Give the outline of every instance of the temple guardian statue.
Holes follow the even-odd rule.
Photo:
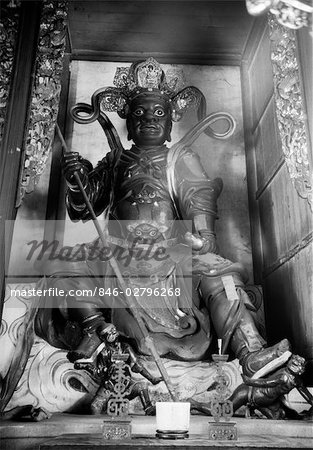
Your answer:
[[[111,150],[95,167],[76,152],[65,153],[62,163],[67,184],[66,203],[70,218],[75,221],[92,219],[74,173],[79,174],[80,181],[96,215],[104,214],[106,226],[105,234],[110,251],[116,259],[127,287],[136,300],[136,306],[160,356],[185,361],[209,360],[216,345],[216,338],[222,339],[224,351],[239,359],[244,376],[250,378],[265,366],[285,354],[291,355],[289,342],[285,339],[270,348],[266,346],[256,327],[249,310],[249,299],[243,288],[247,279],[244,266],[219,256],[214,224],[218,216],[217,201],[222,189],[222,179],[209,179],[192,147],[192,141],[202,132],[209,132],[204,96],[196,87],[183,87],[181,71],[172,69],[167,75],[153,58],[117,69],[113,87],[101,88],[92,95],[91,105],[77,103],[72,110],[74,120],[83,124],[98,120],[107,137]],[[143,339],[137,322],[128,304],[128,293],[122,290],[108,258],[104,258],[103,247],[99,239],[85,245],[84,257],[72,261],[46,260],[45,267],[48,286],[65,290],[73,289],[79,292],[97,287],[97,294],[91,298],[83,296],[57,298],[51,308],[46,307],[47,299],[43,298],[35,320],[35,332],[52,345],[67,350],[70,361],[81,364],[90,358],[101,343],[127,342],[138,355],[149,355],[149,351]],[[188,108],[196,108],[200,121],[180,142],[170,147],[172,123],[180,120]],[[114,128],[106,115],[108,111],[115,112],[126,121],[128,137],[133,143],[129,149],[124,149]],[[233,399],[235,404],[242,405],[247,399],[245,388],[239,392],[241,400]],[[141,257],[148,249],[153,253],[151,258]],[[258,389],[258,396],[268,395],[268,391]],[[129,257],[126,264],[125,252]]]

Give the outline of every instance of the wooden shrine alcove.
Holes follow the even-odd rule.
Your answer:
[[[228,155],[218,168],[236,176],[236,169],[240,175],[233,186],[224,179],[225,187],[220,207],[224,225],[220,225],[222,235],[227,237],[225,247],[231,246],[231,238],[237,238],[240,245],[231,257],[241,256],[250,262],[250,282],[263,287],[266,333],[269,344],[288,336],[295,352],[305,357],[308,361],[307,382],[312,383],[313,366],[312,293],[312,213],[308,199],[312,202],[312,191],[303,189],[303,180],[294,186],[299,161],[286,158],[285,141],[292,137],[301,147],[303,135],[297,136],[293,129],[284,129],[277,119],[278,94],[291,102],[296,88],[301,87],[307,154],[302,155],[312,168],[311,138],[312,134],[312,116],[312,38],[307,27],[285,37],[286,43],[290,38],[296,47],[273,48],[282,35],[267,16],[255,18],[248,14],[245,1],[156,1],[143,1],[69,1],[68,8],[67,42],[63,60],[63,72],[59,76],[62,87],[61,93],[56,92],[56,104],[49,121],[54,123],[58,103],[58,121],[67,140],[81,139],[68,117],[68,109],[79,99],[80,91],[74,92],[77,87],[77,67],[101,68],[104,63],[126,63],[152,56],[163,64],[183,64],[191,74],[193,65],[200,72],[206,66],[221,79],[223,67],[236,74],[237,90],[242,96],[239,102],[241,128],[233,148],[225,144],[225,149],[238,157],[237,162]],[[53,239],[65,231],[61,222],[51,222],[64,218],[64,189],[59,162],[61,150],[57,139],[49,157],[44,156],[46,167],[35,189],[31,187],[33,174],[27,168],[26,137],[29,130],[30,105],[33,94],[32,82],[36,74],[35,62],[40,19],[41,2],[24,1],[16,7],[21,18],[16,34],[14,75],[4,114],[3,142],[0,155],[2,220],[10,220],[5,237],[7,254],[11,254],[11,265],[17,264],[20,258],[19,239]],[[282,80],[273,78],[273,51],[285,71],[289,70],[288,62],[295,56],[299,65],[298,70],[278,88]],[[30,268],[23,278],[15,279],[20,284],[36,281],[36,274]],[[209,155],[200,149],[201,159],[210,167]],[[17,318],[3,326],[15,324],[10,331],[17,334]],[[229,232],[234,216],[237,234]],[[30,219],[37,221],[37,228],[24,224]],[[112,84],[112,77],[104,80],[98,87]],[[2,293],[5,287],[5,272],[0,279]],[[223,154],[216,144],[215,155]],[[17,299],[20,308],[25,299]],[[224,177],[224,173],[214,173],[214,176]],[[43,225],[44,220],[52,220],[47,226]],[[233,187],[239,195],[232,197]],[[25,180],[28,176],[31,180],[29,186]],[[41,343],[37,343],[38,349],[42,351]],[[222,107],[227,112],[229,104]],[[204,79],[214,80],[213,76]],[[245,242],[248,250],[244,252]],[[226,82],[234,79],[233,75]]]

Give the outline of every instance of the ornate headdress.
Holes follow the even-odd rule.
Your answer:
[[[126,118],[128,111],[128,106],[132,100],[138,96],[145,95],[154,95],[168,100],[171,104],[172,116],[172,121],[179,121],[188,108],[199,109],[205,101],[203,95],[200,90],[192,86],[184,88],[184,77],[183,72],[180,68],[173,66],[165,73],[158,62],[151,57],[144,61],[138,61],[134,63],[129,67],[118,67],[113,81],[114,87],[101,88],[94,93],[92,97],[92,106],[91,115],[81,120],[82,123],[92,122],[98,118],[100,111],[117,112],[121,118]],[[76,115],[75,120],[79,117]]]

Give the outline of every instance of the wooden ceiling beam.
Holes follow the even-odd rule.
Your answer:
[[[200,54],[194,53],[180,53],[182,54],[174,53],[150,52],[111,52],[78,50],[74,50],[71,56],[71,60],[102,61],[132,62],[141,59],[145,59],[149,57],[153,57],[163,64],[184,64],[207,65],[223,65],[240,66],[241,62],[241,54],[219,53],[204,53]]]
[[[70,2],[69,19],[69,26],[72,45],[73,59],[107,60],[112,57],[116,60],[129,60],[130,55],[160,55],[159,58],[173,58],[173,62],[181,61],[194,62],[198,64],[239,64],[253,23],[253,18],[247,14],[244,1],[173,1],[85,1]]]

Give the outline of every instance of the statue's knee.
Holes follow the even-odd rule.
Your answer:
[[[240,273],[231,272],[229,273],[220,275],[204,276],[202,278],[199,287],[201,296],[205,302],[207,307],[211,310],[217,304],[221,305],[223,302],[227,304],[229,303],[229,300],[234,300],[237,294],[239,300],[239,296],[237,293],[237,289],[244,287],[244,282],[242,277]]]

